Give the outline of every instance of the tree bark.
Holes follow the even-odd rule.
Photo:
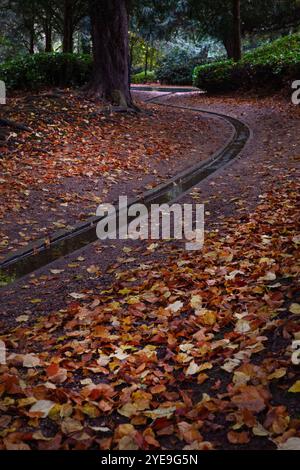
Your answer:
[[[34,26],[32,26],[32,28],[30,30],[29,47],[29,53],[33,55],[34,53],[34,47],[35,37],[35,33]]]
[[[134,108],[130,91],[130,80],[129,71],[130,67],[129,50],[128,21],[127,0],[89,0],[90,15],[91,19],[93,48],[94,66],[91,79],[86,89],[88,94],[92,96],[104,99],[115,105],[125,108]]]
[[[150,71],[152,71],[154,67],[155,51],[153,44],[151,44],[150,57],[150,64],[149,62]]]
[[[242,55],[241,36],[241,1],[239,0],[233,0],[233,57],[234,61],[239,62],[237,61],[241,60]]]
[[[222,41],[224,46],[225,47],[228,59],[233,59],[234,55],[234,46],[232,34],[231,36],[225,37],[224,37]]]
[[[52,42],[52,30],[51,19],[48,23],[48,19],[45,24],[45,52],[51,52],[53,51]]]
[[[145,78],[147,78],[148,72],[149,53],[149,46],[147,42],[146,44],[145,61],[145,65],[144,70]]]
[[[63,52],[66,53],[73,53],[73,46],[74,48],[73,39],[74,32],[73,15],[73,11],[72,0],[64,0],[64,16],[63,39]]]

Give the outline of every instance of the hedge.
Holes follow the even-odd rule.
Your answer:
[[[0,65],[0,80],[4,81],[8,89],[36,89],[41,87],[54,86],[58,86],[62,87],[69,86],[80,86],[87,82],[90,76],[92,69],[92,58],[88,55],[67,54],[59,53],[38,53],[40,54],[28,55],[19,57],[13,60],[8,61]]]
[[[251,52],[246,53],[240,62],[235,63],[230,60],[225,60],[204,65],[197,66],[194,70],[193,75],[193,81],[194,85],[209,92],[216,92],[231,91],[240,89],[263,88],[269,88],[273,90],[281,89],[292,81],[300,78],[300,34],[294,34],[277,40],[267,45],[258,48]]]
[[[146,76],[145,74],[145,71],[142,71],[142,72],[135,74],[132,76],[132,80],[131,80],[133,84],[141,84],[150,82],[154,82],[156,79],[156,75],[154,71],[148,71]]]

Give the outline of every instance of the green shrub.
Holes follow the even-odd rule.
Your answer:
[[[193,70],[202,58],[201,53],[190,51],[184,48],[178,47],[174,47],[166,54],[164,56],[158,64],[156,72],[157,78],[162,84],[175,85],[192,85],[192,80]]]
[[[65,54],[59,53],[39,53],[41,54],[26,55],[4,63],[0,65],[0,80],[4,81],[8,89],[36,89],[41,87],[54,86],[58,86],[62,87],[69,86],[81,86],[87,81],[91,73],[92,67],[92,58],[88,55]]]
[[[247,53],[243,56],[242,60],[237,63],[229,60],[212,63],[195,67],[193,74],[193,79],[194,85],[210,92],[230,91],[240,89],[261,88],[280,89],[289,84],[291,80],[299,78],[300,74],[300,34],[294,34],[277,40],[269,44]]]
[[[149,82],[154,82],[156,79],[156,75],[154,71],[149,71],[147,72],[147,76],[145,75],[145,71],[143,71],[132,76],[132,83],[135,84],[143,84]]]

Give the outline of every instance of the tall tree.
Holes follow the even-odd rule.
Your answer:
[[[64,0],[63,5],[63,43],[62,48],[64,53],[72,53],[73,51],[73,36],[74,32],[73,27],[73,13],[72,0]]]
[[[241,4],[240,0],[233,0],[233,57],[234,61],[238,62],[241,58],[242,54],[241,30]]]
[[[63,52],[68,53],[72,53],[74,46],[74,34],[78,27],[81,21],[88,13],[87,8],[87,2],[84,0],[64,0],[63,3]]]
[[[300,4],[299,0],[262,0],[258,1],[254,0],[185,0],[190,8],[190,14],[192,18],[198,22],[199,30],[203,36],[207,35],[215,38],[222,42],[229,58],[236,59],[239,55],[239,29],[243,35],[250,32],[275,29],[289,24],[293,25],[300,24],[300,17],[299,12]],[[239,10],[241,19],[239,21]]]
[[[53,48],[52,44],[53,26],[54,16],[54,12],[52,3],[46,0],[40,0],[39,5],[39,9],[38,20],[41,25],[43,33],[45,40],[45,52],[52,52]]]
[[[35,44],[37,37],[37,25],[38,7],[37,0],[23,0],[22,2],[20,1],[12,1],[11,6],[17,17],[20,22],[20,27],[24,33],[24,42],[30,54],[34,54],[35,50]]]
[[[129,66],[128,8],[128,0],[89,0],[89,4],[92,34],[94,65],[92,76],[87,88],[87,92],[91,96],[102,98],[118,106],[126,108],[132,108],[133,104],[130,89]]]

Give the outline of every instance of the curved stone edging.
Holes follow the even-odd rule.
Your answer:
[[[166,94],[146,100],[155,104],[207,114],[228,121],[233,128],[232,136],[225,145],[207,160],[190,167],[158,186],[129,201],[128,206],[138,203],[143,203],[148,207],[153,204],[171,203],[183,195],[193,187],[224,166],[238,156],[250,137],[251,131],[245,123],[233,117],[212,111],[199,108],[194,108],[186,106],[161,103],[159,99],[179,92],[177,88]],[[54,233],[49,242],[42,239],[30,243],[26,248],[19,250],[4,260],[0,265],[0,281],[8,284],[40,268],[97,240],[96,227],[101,218],[96,216],[88,219],[83,223],[78,224],[70,231],[61,231]],[[180,93],[197,91],[190,88],[180,88]],[[142,87],[135,91],[148,91]],[[158,90],[153,88],[152,92]]]

